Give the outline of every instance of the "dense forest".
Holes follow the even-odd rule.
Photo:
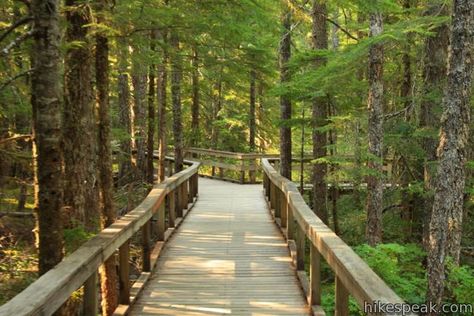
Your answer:
[[[474,59],[474,2],[470,0],[257,0],[1,0],[0,5],[0,305],[8,301],[102,229],[135,207],[146,195],[153,183],[165,180],[165,156],[174,156],[174,171],[182,171],[187,147],[204,148],[234,152],[280,154],[280,175],[297,182],[313,212],[360,255],[399,296],[409,303],[474,303],[474,138],[470,136],[472,99],[471,94]],[[115,262],[109,259],[101,269],[102,315],[111,315],[118,302],[113,290],[116,281]],[[334,289],[328,287],[323,294],[323,306],[328,314],[333,312]],[[73,314],[74,299],[63,313]],[[358,308],[353,304],[351,314],[358,315]],[[323,268],[327,280],[332,274]]]

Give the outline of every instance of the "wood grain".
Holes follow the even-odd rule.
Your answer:
[[[131,310],[129,315],[295,315],[309,315],[310,310],[298,283],[285,240],[274,223],[268,211],[260,186],[252,185],[240,185],[219,181],[199,178],[199,199],[186,220],[165,246],[154,274]]]

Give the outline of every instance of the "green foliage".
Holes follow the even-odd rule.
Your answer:
[[[446,287],[452,295],[453,302],[470,304],[474,307],[474,269],[469,266],[455,266],[452,262],[448,262],[448,274],[447,283]]]
[[[412,244],[403,245],[397,244],[381,244],[374,248],[364,244],[355,247],[355,250],[368,264],[387,284],[391,288],[403,299],[410,303],[423,303],[426,290],[426,279],[424,276],[425,271],[422,264],[425,254],[419,246]]]
[[[66,255],[67,254],[71,253],[80,247],[81,245],[94,236],[94,234],[87,232],[81,225],[77,225],[76,227],[64,230],[64,239]]]

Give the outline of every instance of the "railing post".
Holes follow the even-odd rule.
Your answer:
[[[318,250],[311,241],[310,252],[310,287],[309,302],[310,306],[317,305],[321,305],[321,256]]]
[[[275,217],[281,219],[281,195],[283,195],[279,188],[275,186]]]
[[[287,203],[287,238],[290,240],[294,240],[295,238],[295,224],[294,220],[293,211],[292,207],[290,206],[288,202]]]
[[[250,163],[250,167],[249,174],[250,183],[252,183],[252,184],[256,182],[256,159],[254,158],[252,158]]]
[[[199,193],[199,175],[197,172],[195,175],[195,192],[194,196],[197,197]]]
[[[224,178],[224,168],[220,167],[218,168],[219,170],[219,177],[220,179]]]
[[[119,283],[120,287],[119,294],[119,304],[130,305],[130,289],[129,268],[130,270],[129,263],[129,245],[130,241],[128,239],[119,249]]]
[[[182,185],[183,194],[182,195],[182,204],[183,210],[187,209],[188,207],[188,185],[187,181],[184,181]]]
[[[157,222],[157,237],[158,241],[164,241],[165,225],[165,201],[163,200],[158,209],[157,214],[158,219]]]
[[[176,217],[178,218],[183,216],[182,199],[182,184],[175,189],[175,212]]]
[[[194,179],[192,175],[187,182],[188,182],[189,186],[188,198],[188,202],[189,204],[193,203],[194,199]]]
[[[151,270],[151,263],[150,258],[151,252],[150,248],[151,230],[151,221],[149,221],[143,226],[142,231],[142,251],[143,259],[142,268],[144,272],[150,272]]]
[[[85,316],[96,316],[98,313],[98,275],[95,271],[87,280],[84,285],[84,292],[83,315]]]
[[[271,181],[267,174],[264,171],[264,179],[266,180],[265,191],[266,196],[269,201],[270,198],[270,183]]]
[[[270,207],[271,209],[275,209],[276,191],[277,190],[275,185],[271,180],[270,182]]]
[[[283,190],[280,193],[280,201],[279,205],[280,209],[281,227],[285,228],[286,226],[287,228],[288,209],[288,205],[287,198]]]
[[[241,159],[240,162],[241,160],[240,167],[240,184],[244,184],[245,182],[245,167],[243,158],[239,158]]]
[[[296,225],[297,230],[295,243],[296,243],[297,252],[296,265],[297,270],[304,270],[305,268],[304,264],[305,252],[305,239],[306,239],[304,231],[301,229],[299,225]]]
[[[349,314],[349,293],[345,286],[343,284],[338,276],[336,276],[335,291],[336,292],[335,297],[335,316],[348,316]]]
[[[168,202],[167,204],[169,208],[168,210],[169,218],[169,227],[175,227],[176,215],[176,209],[175,190],[172,190],[167,196]]]

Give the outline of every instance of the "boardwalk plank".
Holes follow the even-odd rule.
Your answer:
[[[270,216],[259,185],[241,185],[207,179],[199,179],[200,195],[198,201],[186,220],[167,244],[160,258],[153,276],[132,308],[130,315],[178,315],[183,316],[220,315],[251,315],[255,316],[278,315],[309,315],[309,310],[295,274],[285,241]]]

